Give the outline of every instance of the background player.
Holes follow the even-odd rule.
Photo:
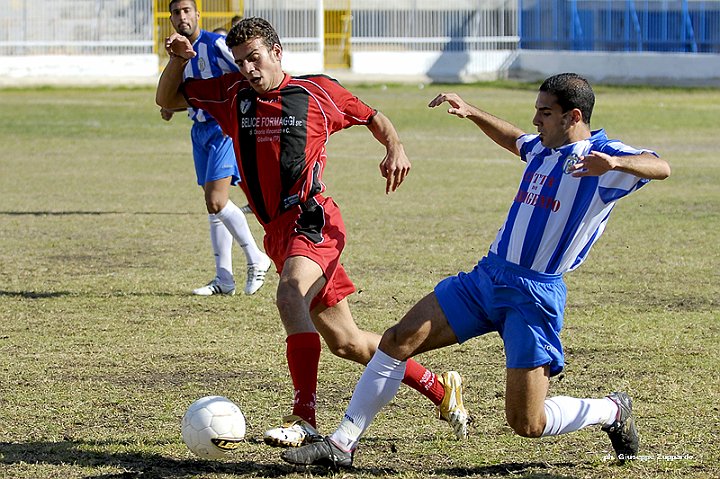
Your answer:
[[[287,335],[286,356],[294,388],[293,413],[282,426],[265,432],[265,441],[271,445],[298,446],[316,436],[316,394],[321,335],[335,355],[364,364],[369,361],[380,339],[379,335],[360,330],[352,318],[347,298],[355,289],[339,260],[346,241],[346,232],[339,208],[331,198],[323,195],[326,187],[322,177],[327,159],[325,148],[330,135],[353,125],[364,125],[387,150],[379,169],[386,182],[386,193],[397,190],[409,172],[410,164],[394,126],[386,116],[365,104],[331,78],[321,75],[311,75],[294,78],[284,72],[281,63],[283,52],[277,33],[267,21],[259,18],[244,18],[231,29],[226,39],[241,73],[199,81],[183,81],[182,72],[195,53],[186,37],[174,34],[165,41],[171,59],[160,78],[156,100],[161,107],[173,108],[188,104],[209,111],[227,133],[232,135],[243,180],[241,185],[256,216],[265,229],[264,248],[276,264],[280,277],[277,293],[277,307]],[[462,385],[460,375],[452,371],[439,377],[411,360],[399,378],[428,397],[438,406],[441,417],[449,421],[457,437],[467,436],[467,413],[462,403]]]
[[[599,399],[581,399],[559,396],[547,398],[550,377],[561,373],[565,363],[559,334],[562,327],[566,293],[563,274],[578,267],[601,235],[616,201],[639,189],[651,179],[664,179],[670,175],[670,166],[652,151],[636,149],[607,138],[604,130],[590,131],[590,121],[595,99],[593,90],[585,79],[570,73],[550,77],[539,87],[533,121],[539,134],[528,134],[509,123],[466,103],[456,93],[440,94],[429,103],[430,108],[449,103],[448,113],[471,120],[494,142],[521,158],[527,164],[506,220],[487,254],[471,272],[444,279],[409,311],[400,322],[386,331],[376,352],[359,381],[338,430],[324,440],[282,454],[282,459],[295,464],[320,464],[336,468],[351,466],[358,441],[380,409],[396,395],[407,358],[495,331],[502,336],[506,358],[505,413],[508,424],[517,434],[527,437],[554,436],[598,424],[607,432],[619,460],[626,460],[637,454],[639,441],[632,413],[632,401],[626,393],[616,392]]]
[[[202,109],[188,108],[189,115],[193,122],[191,134],[197,183],[203,187],[209,222],[211,243],[215,259],[216,275],[207,285],[194,290],[193,294],[205,296],[217,294],[233,295],[236,291],[232,265],[233,237],[243,249],[247,262],[247,275],[244,291],[248,295],[253,294],[263,285],[266,273],[271,265],[270,259],[257,247],[244,214],[229,198],[230,185],[237,185],[240,179],[231,139],[223,133],[221,128],[212,116]],[[173,0],[169,5],[171,23],[178,34],[186,37],[197,54],[184,68],[183,78],[207,78],[220,76],[225,73],[239,71],[222,35],[202,30],[198,26],[200,15],[194,0]],[[162,108],[161,113],[162,119],[171,120],[173,109]]]

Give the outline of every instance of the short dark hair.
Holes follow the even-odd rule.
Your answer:
[[[235,47],[255,38],[261,38],[269,50],[276,44],[281,45],[278,35],[274,28],[267,20],[257,17],[249,17],[242,19],[230,29],[226,39],[226,43],[229,48]]]
[[[172,14],[172,5],[182,0],[171,0],[168,7],[170,13],[171,12]],[[194,6],[197,11],[197,5],[195,0],[189,0]]]
[[[555,96],[564,113],[576,108],[581,111],[583,122],[589,125],[595,101],[595,95],[588,81],[584,78],[574,73],[562,73],[550,77],[545,80],[538,90]]]

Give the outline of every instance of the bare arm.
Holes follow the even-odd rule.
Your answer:
[[[404,151],[404,147],[400,141],[399,136],[394,126],[387,117],[378,111],[374,116],[368,126],[368,128],[376,139],[386,148],[386,154],[379,166],[382,175],[386,180],[386,194],[397,189],[408,174],[410,170],[411,164]]]
[[[664,160],[650,153],[643,153],[639,155],[613,156],[597,151],[592,151],[571,167],[571,172],[575,177],[592,176],[598,176],[613,170],[632,174],[641,178],[662,180],[670,176],[671,170],[669,164]]]
[[[432,100],[428,106],[432,108],[439,106],[444,102],[448,102],[451,107],[447,110],[449,114],[455,115],[461,118],[467,118],[474,122],[487,136],[500,146],[506,149],[512,153],[519,156],[519,152],[516,145],[516,140],[525,133],[515,126],[507,122],[465,102],[461,97],[454,93],[441,93]]]
[[[160,78],[156,92],[156,103],[163,108],[170,109],[186,108],[188,105],[179,88],[183,81],[183,72],[187,62],[197,54],[192,50],[192,46],[187,38],[177,33],[174,33],[165,40],[165,47],[170,57],[170,59]]]

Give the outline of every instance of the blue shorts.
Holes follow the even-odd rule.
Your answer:
[[[198,186],[210,182],[231,176],[231,185],[237,185],[240,179],[239,172],[231,138],[224,135],[221,128],[214,120],[210,122],[194,122],[191,131],[194,162]]]
[[[533,271],[505,261],[493,253],[488,253],[469,274],[462,272],[455,276],[444,279],[435,288],[435,294],[448,321],[460,343],[492,331],[497,331],[503,339],[505,350],[507,368],[533,368],[544,365],[549,366],[551,376],[559,374],[564,366],[564,356],[559,336],[563,323],[563,316],[567,290],[561,275],[549,275]]]

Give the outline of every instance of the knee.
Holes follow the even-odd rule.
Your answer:
[[[276,300],[276,305],[280,313],[291,311],[298,307],[298,299],[302,300],[297,283],[294,279],[282,278],[278,285]]]
[[[533,420],[525,415],[507,412],[506,417],[508,424],[517,435],[528,438],[537,438],[541,437],[544,431],[545,425],[542,420]]]
[[[333,354],[338,357],[363,364],[367,364],[370,359],[366,353],[366,348],[363,348],[362,345],[348,338],[334,338],[326,342],[328,347]]]
[[[404,331],[398,323],[385,331],[380,341],[379,348],[385,353],[397,358],[409,358],[412,354],[412,348],[409,344],[411,336],[408,331]]]
[[[221,200],[222,199],[216,198],[206,198],[206,207],[209,214],[216,214],[220,212],[224,207],[226,203]]]
[[[204,195],[206,206],[208,213],[212,214],[216,214],[220,212],[227,204],[229,200],[228,196],[223,191],[213,187],[206,185],[205,190],[205,195]]]

